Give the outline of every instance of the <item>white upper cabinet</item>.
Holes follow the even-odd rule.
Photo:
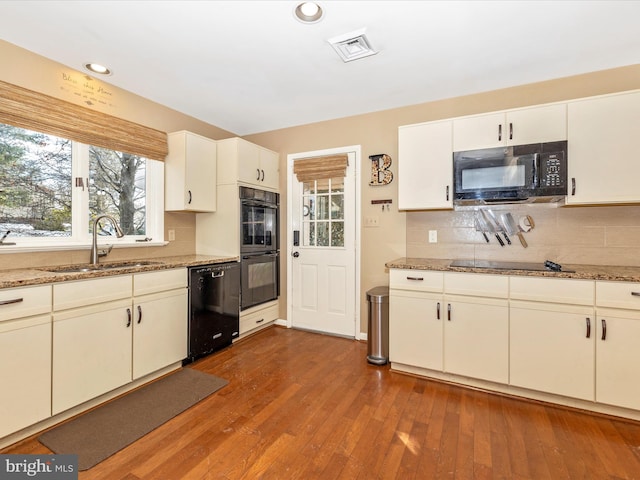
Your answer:
[[[568,103],[568,166],[569,188],[567,204],[630,203],[640,202],[640,189],[637,184],[640,173],[637,142],[640,137],[640,91],[579,100]]]
[[[535,143],[567,140],[567,121],[566,104],[562,104],[554,104],[457,118],[453,120],[453,151],[463,151],[512,145],[523,145]]]
[[[278,191],[279,185],[279,154],[239,138],[230,138],[218,142],[219,167],[218,172],[218,184],[229,184],[239,182],[268,190]]]
[[[451,209],[453,193],[452,188],[452,121],[448,120],[399,127],[398,196],[398,202],[400,210],[439,209]]]
[[[209,139],[187,131],[181,131],[168,134],[168,145],[169,153],[165,162],[165,210],[172,211],[216,212],[216,177],[217,149],[215,140]]]

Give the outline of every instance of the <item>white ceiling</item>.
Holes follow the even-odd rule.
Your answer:
[[[305,25],[294,19],[293,11],[299,1],[56,1],[0,0],[0,38],[80,71],[87,60],[108,65],[115,73],[105,81],[239,135],[244,135],[375,111],[638,63],[640,56],[640,1],[318,1],[326,13],[320,23]],[[326,40],[363,28],[377,55],[344,64]]]

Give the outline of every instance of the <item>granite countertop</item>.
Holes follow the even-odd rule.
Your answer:
[[[4,270],[0,271],[0,288],[8,288],[52,283],[135,273],[153,271],[174,268],[195,266],[239,261],[239,257],[235,256],[183,255],[183,256],[162,257],[143,259],[138,259],[129,261],[103,262],[99,265],[114,265],[126,263],[148,262],[148,264],[137,265],[124,268],[114,268],[94,271],[76,272],[70,272],[56,271],[72,265],[63,265],[36,267],[21,269]]]
[[[640,267],[597,265],[576,264],[562,265],[563,271],[558,272],[547,270],[527,270],[515,268],[480,268],[472,266],[452,266],[451,264],[455,260],[447,259],[415,258],[401,258],[385,263],[386,268],[426,270],[496,274],[562,278],[615,281],[640,282]],[[473,260],[469,260],[469,265],[473,264]],[[516,264],[512,263],[507,265],[516,266]],[[489,264],[492,262],[483,262]]]

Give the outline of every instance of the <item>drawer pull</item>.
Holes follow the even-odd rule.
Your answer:
[[[416,281],[422,281],[425,279],[421,277],[413,277],[407,276],[406,278],[407,280]]]
[[[606,332],[607,334],[606,325],[606,321],[605,319],[601,319],[602,327],[602,335],[601,340],[606,340]]]
[[[254,323],[258,324],[264,322],[264,318],[258,320]]]
[[[15,298],[17,299],[6,300],[0,301],[0,305],[6,305],[19,303],[23,302],[23,298]]]
[[[640,296],[640,292],[631,292],[631,295],[634,296]]]
[[[590,318],[586,318],[586,338],[590,338],[591,330],[591,325]]]

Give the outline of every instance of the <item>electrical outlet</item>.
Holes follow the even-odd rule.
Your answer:
[[[169,230],[168,231],[168,240],[171,241],[175,241],[175,230],[171,229]]]
[[[379,225],[379,217],[377,216],[368,216],[364,218],[364,226],[367,227],[378,227]]]
[[[429,235],[428,239],[429,243],[437,243],[437,230],[429,230]]]

